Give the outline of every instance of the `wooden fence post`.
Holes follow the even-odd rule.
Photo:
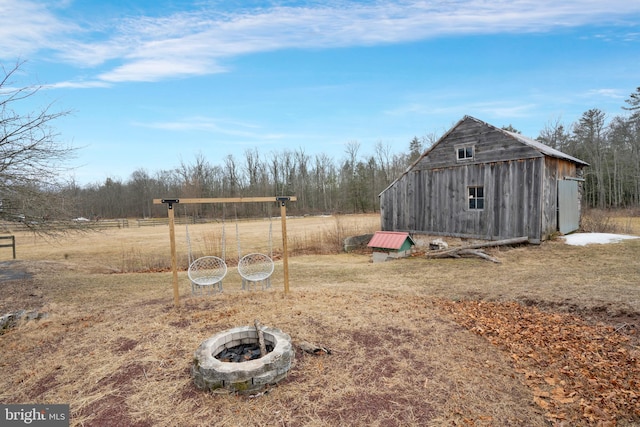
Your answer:
[[[13,258],[15,261],[16,257],[16,251],[15,240],[15,236],[11,235],[9,236],[0,236],[0,239],[7,240],[5,239],[9,239],[13,242],[9,244],[4,244],[0,245],[0,247],[12,247],[13,251]]]

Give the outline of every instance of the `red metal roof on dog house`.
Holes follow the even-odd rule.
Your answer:
[[[405,250],[416,244],[407,232],[378,231],[373,236],[368,244],[368,247],[384,249]]]

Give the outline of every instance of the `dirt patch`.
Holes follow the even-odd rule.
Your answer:
[[[32,390],[32,394],[35,396],[40,396],[58,383],[58,372],[54,371],[47,374],[42,378],[41,378],[33,385]]]
[[[28,272],[24,266],[16,262],[0,262],[0,286],[2,289],[2,299],[0,299],[0,315],[23,310],[38,310],[44,306],[45,302],[42,289],[35,281],[32,273]]]
[[[85,417],[86,421],[86,425],[92,425],[110,427],[120,427],[124,426],[137,427],[150,427],[154,426],[154,422],[147,420],[137,421],[132,419],[129,415],[129,408],[127,408],[126,397],[122,395],[110,394],[88,405],[81,413],[75,414],[78,417]]]
[[[119,337],[116,341],[113,346],[113,351],[117,353],[125,353],[130,351],[134,349],[139,343],[139,341],[124,337]]]
[[[190,320],[186,319],[179,319],[181,320],[171,322],[169,323],[171,327],[172,326],[178,328],[185,328],[187,327],[191,324]]]
[[[418,424],[422,422],[427,423],[434,418],[437,411],[420,399],[395,392],[386,392],[382,389],[379,393],[369,392],[364,392],[340,397],[339,401],[329,401],[327,407],[318,414],[328,425],[359,425],[392,427],[409,425],[408,423]],[[340,408],[336,410],[331,408]]]
[[[124,426],[149,427],[154,424],[149,420],[134,420],[131,416],[127,401],[127,397],[134,389],[133,383],[137,380],[144,377],[145,373],[145,365],[139,362],[132,362],[98,381],[93,391],[99,396],[96,400],[86,406],[81,410],[73,415],[78,418],[83,419],[91,425],[104,426]]]
[[[32,278],[32,274],[28,272],[23,268],[18,267],[18,264],[15,262],[6,261],[8,262],[0,262],[0,283],[11,281],[20,281],[29,280]]]

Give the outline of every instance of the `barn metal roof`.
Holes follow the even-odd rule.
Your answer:
[[[499,129],[505,133],[511,136],[520,142],[531,147],[535,149],[543,154],[553,157],[559,158],[571,161],[578,164],[585,166],[589,166],[588,163],[546,145],[538,141],[524,136],[520,134]]]
[[[390,249],[399,250],[403,245],[408,238],[412,245],[415,245],[415,243],[411,237],[408,232],[379,231],[374,234],[369,243],[368,246],[369,247],[384,249]]]

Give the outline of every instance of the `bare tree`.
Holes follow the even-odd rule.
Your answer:
[[[276,152],[272,152],[270,156],[269,165],[268,167],[270,175],[270,178],[273,184],[272,193],[276,195],[284,194],[281,189],[283,180],[282,175],[282,171],[280,158],[280,154]]]
[[[226,194],[231,197],[241,195],[243,186],[242,186],[240,173],[241,173],[235,159],[233,155],[229,155],[225,158],[225,162],[224,171],[225,169],[226,188],[224,188]]]
[[[570,135],[565,129],[560,118],[558,118],[553,121],[548,122],[545,126],[543,130],[541,130],[537,140],[550,147],[565,152],[565,150],[570,150],[568,144],[570,140]],[[570,155],[574,153],[566,153]]]
[[[432,147],[435,143],[439,141],[441,134],[436,133],[435,131],[431,131],[421,137],[421,143],[423,150],[426,150]]]
[[[626,117],[616,116],[611,121],[609,128],[610,149],[612,158],[613,176],[613,193],[610,204],[614,207],[637,205],[640,200],[640,137],[639,126],[640,117],[627,119]]]
[[[152,208],[152,202],[153,196],[151,192],[153,188],[153,182],[147,171],[143,168],[139,168],[131,174],[127,187],[127,192],[129,203],[129,209],[133,209],[135,211],[139,209],[139,214],[144,218],[151,216]]]
[[[51,105],[30,113],[22,113],[23,105],[32,103],[31,98],[38,94],[41,86],[15,86],[14,78],[23,63],[19,62],[9,69],[2,67],[0,81],[0,219],[5,220],[22,221],[30,228],[36,231],[53,233],[60,230],[60,223],[53,220],[69,218],[72,207],[70,201],[62,202],[58,192],[61,172],[68,170],[64,165],[74,154],[75,149],[61,144],[58,140],[59,136],[51,126],[52,122],[68,114],[68,111],[54,112]]]
[[[310,198],[309,194],[310,190],[309,175],[309,165],[310,157],[305,153],[304,149],[301,147],[293,153],[297,167],[297,176],[295,188],[298,195],[298,208],[305,210],[308,206],[308,201]]]
[[[633,112],[627,121],[629,127],[630,137],[629,144],[628,159],[632,166],[629,171],[630,177],[633,187],[632,203],[636,205],[640,205],[640,87],[638,87],[635,92],[630,95],[629,99],[625,100],[627,106],[621,107],[625,110]]]
[[[258,185],[259,184],[260,172],[263,168],[262,162],[257,148],[245,150],[245,166],[244,166],[248,180],[248,188],[251,193],[257,195]]]
[[[333,206],[333,196],[334,190],[337,186],[337,182],[335,168],[331,158],[325,154],[315,154],[314,173],[314,187],[316,191],[315,193],[317,197],[316,206],[321,212],[328,212],[332,210]]]
[[[586,191],[590,205],[600,208],[606,207],[607,203],[607,198],[608,160],[607,153],[608,149],[608,145],[606,129],[606,118],[605,113],[598,109],[593,108],[584,113],[578,122],[574,124],[573,132],[577,142],[584,152],[582,156],[591,166],[591,170],[586,177]]]
[[[382,141],[378,141],[375,146],[375,154],[376,158],[382,177],[383,181],[383,185],[386,187],[391,181],[391,172],[392,152],[391,148],[389,144],[383,144]]]

